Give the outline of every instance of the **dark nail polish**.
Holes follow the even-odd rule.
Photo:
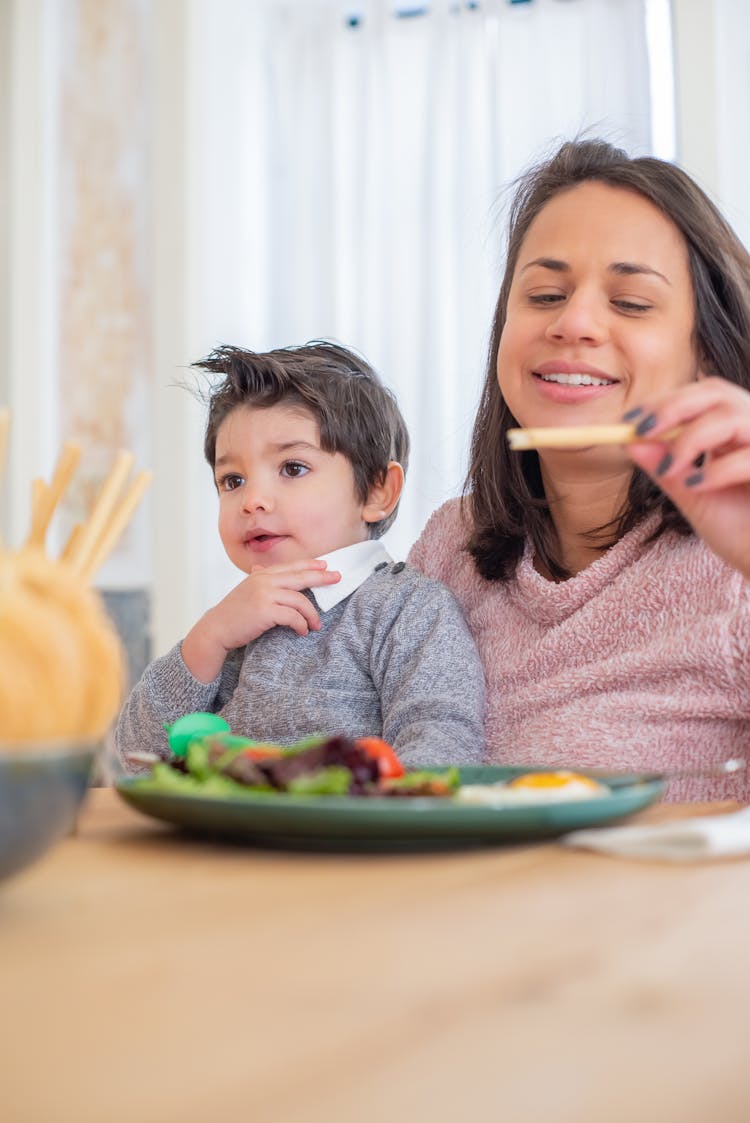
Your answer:
[[[705,453],[701,453],[693,462],[693,466],[697,468],[701,468],[705,461]]]
[[[623,416],[622,421],[627,422],[633,421],[643,412],[641,407],[634,407],[626,412]]]
[[[643,436],[653,429],[657,423],[657,418],[655,414],[648,414],[636,427],[636,436]]]
[[[685,486],[692,487],[702,483],[704,479],[704,474],[701,472],[697,472],[685,478],[684,482]]]
[[[671,466],[673,462],[673,457],[671,453],[667,452],[662,459],[656,469],[656,475],[659,477],[663,475]]]

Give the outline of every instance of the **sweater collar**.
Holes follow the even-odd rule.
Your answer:
[[[393,560],[380,540],[366,540],[331,552],[321,556],[320,560],[326,561],[329,570],[335,570],[341,573],[341,580],[335,584],[310,590],[320,610],[326,612],[348,597],[369,578],[377,566],[383,563],[390,564]]]
[[[657,511],[647,517],[583,570],[565,581],[555,582],[542,577],[534,568],[532,548],[528,542],[510,590],[527,615],[541,623],[554,625],[561,622],[595,598],[598,594],[617,580],[620,574],[646,553],[650,545],[648,540],[658,524],[660,516]]]

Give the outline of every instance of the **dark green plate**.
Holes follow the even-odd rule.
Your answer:
[[[611,793],[601,798],[508,808],[496,808],[458,803],[445,798],[368,798],[296,796],[251,794],[219,798],[147,789],[133,779],[120,782],[116,788],[123,799],[145,814],[202,834],[248,841],[257,845],[289,849],[352,851],[442,849],[528,841],[553,837],[572,830],[619,820],[660,799],[665,783],[653,774],[614,774],[599,771],[586,773],[610,785]],[[491,783],[507,779],[532,769],[519,767],[481,766],[460,768],[461,783]]]

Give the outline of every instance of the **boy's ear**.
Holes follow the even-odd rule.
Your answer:
[[[404,483],[404,470],[398,462],[392,461],[388,463],[384,478],[371,488],[366,502],[362,509],[362,520],[368,523],[377,523],[388,517],[398,503]]]

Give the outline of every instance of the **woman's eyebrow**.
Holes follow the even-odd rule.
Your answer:
[[[618,275],[628,276],[635,275],[645,275],[656,276],[666,283],[672,285],[665,275],[645,264],[634,262],[614,262],[608,266],[608,270]],[[533,267],[540,267],[556,272],[569,272],[571,267],[567,262],[559,259],[540,257],[525,264],[521,269],[522,273]]]
[[[569,271],[570,267],[568,263],[558,259],[540,257],[533,260],[524,265],[521,270],[522,273],[531,268],[536,266],[545,268],[553,271],[560,272]]]
[[[671,283],[665,275],[651,267],[641,263],[621,262],[615,262],[608,267],[610,271],[620,275],[628,275],[644,274],[658,277],[666,283],[671,285]]]

